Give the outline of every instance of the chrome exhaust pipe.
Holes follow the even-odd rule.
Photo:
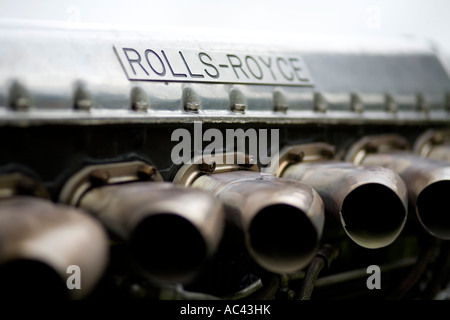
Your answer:
[[[397,174],[383,167],[356,166],[350,163],[335,161],[318,162],[308,162],[291,164],[282,171],[281,177],[302,181],[311,186],[317,191],[324,201],[326,212],[334,216],[341,222],[346,233],[354,242],[363,247],[372,249],[384,247],[392,243],[400,234],[405,224],[407,216],[407,207],[408,203],[406,186]]]
[[[188,282],[196,275],[202,265],[216,250],[222,235],[223,223],[223,209],[221,203],[209,194],[200,190],[190,189],[163,182],[135,182],[121,185],[111,185],[95,188],[85,194],[79,201],[79,207],[90,212],[100,220],[111,230],[129,243],[132,251],[139,265],[143,267],[154,280],[162,282]]]
[[[255,171],[240,170],[236,167],[224,165],[225,172],[218,165],[216,173],[204,174],[194,174],[188,177],[184,175],[192,168],[187,165],[188,169],[181,169],[175,178],[173,182],[182,183],[187,180],[191,186],[211,192],[219,198],[225,205],[227,219],[240,227],[244,234],[246,247],[251,257],[262,267],[272,272],[279,273],[291,273],[302,269],[309,264],[314,257],[318,249],[318,244],[321,237],[324,223],[324,209],[322,200],[315,190],[303,183],[279,178],[272,175],[254,172],[260,170],[253,166]]]
[[[87,296],[92,290],[103,274],[108,260],[108,244],[105,231],[97,222],[88,215],[79,210],[67,206],[54,204],[49,201],[29,196],[17,196],[0,200],[0,284],[3,295],[16,298],[79,299]],[[76,282],[72,283],[69,278],[71,274],[79,271],[79,288]],[[69,287],[69,282],[76,287]]]
[[[140,161],[93,165],[86,167],[70,178],[66,183],[60,194],[60,201],[74,205],[84,209],[96,217],[113,233],[125,241],[133,255],[137,266],[154,281],[164,283],[189,282],[197,275],[202,265],[216,251],[222,235],[224,222],[223,205],[211,195],[203,191],[187,188],[163,181],[156,168]]]
[[[450,240],[450,216],[448,213],[448,203],[446,198],[450,189],[450,164],[444,161],[435,160],[422,158],[409,152],[405,151],[407,144],[402,137],[394,135],[382,135],[384,136],[367,137],[356,143],[347,155],[347,159],[356,163],[382,166],[392,170],[399,174],[404,181],[408,189],[409,200],[415,206],[418,219],[427,232],[438,238],[446,240]]]

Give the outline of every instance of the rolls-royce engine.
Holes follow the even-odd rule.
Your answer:
[[[316,38],[298,38],[282,45],[255,41],[243,42],[213,38],[207,35],[92,27],[70,27],[54,24],[3,23],[0,28],[0,287],[2,297],[98,300],[108,298],[147,300],[353,300],[447,299],[450,276],[450,202],[445,199],[450,192],[450,77],[438,52],[427,42],[412,38],[343,40],[339,42]]]

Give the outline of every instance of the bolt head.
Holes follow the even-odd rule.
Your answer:
[[[140,180],[151,181],[155,180],[156,176],[156,170],[154,167],[147,165],[141,165],[137,170],[137,175]]]
[[[205,172],[213,172],[215,170],[216,166],[216,162],[214,161],[205,162],[203,159],[202,162],[199,166],[200,171]]]
[[[91,173],[89,178],[91,183],[95,186],[99,186],[107,184],[108,180],[109,180],[110,176],[108,172],[103,170],[96,170]]]
[[[303,151],[301,150],[290,150],[288,154],[288,159],[293,162],[299,162],[303,161],[305,155]]]

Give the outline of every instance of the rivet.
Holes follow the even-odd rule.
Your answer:
[[[214,161],[205,162],[204,158],[203,160],[202,158],[202,162],[203,163],[199,164],[199,169],[200,171],[209,173],[214,171],[216,167],[216,162]]]
[[[391,94],[386,94],[384,103],[385,105],[385,109],[390,112],[395,113],[398,111],[398,106],[393,97]]]
[[[289,161],[297,163],[303,161],[305,154],[302,150],[290,150],[288,153],[288,159]]]
[[[140,88],[138,87],[134,87],[131,92],[131,109],[138,112],[145,112],[150,106],[149,100],[147,96],[144,91]]]
[[[231,106],[231,110],[235,112],[239,112],[244,113],[246,109],[246,105],[245,104],[237,103],[236,103]]]
[[[37,182],[33,179],[29,178],[25,178],[27,179],[23,179],[19,180],[15,187],[18,194],[23,195],[35,195],[37,190],[38,186]]]
[[[429,110],[429,105],[426,103],[425,98],[423,95],[423,94],[420,93],[416,95],[416,102],[417,108],[419,111],[428,112]]]
[[[276,112],[283,112],[283,113],[287,112],[288,108],[288,102],[283,92],[279,89],[278,89],[273,92],[273,101],[274,105],[273,110]]]
[[[320,154],[325,157],[330,158],[331,158],[336,154],[336,150],[335,146],[326,146],[326,147],[320,150]]]
[[[314,107],[315,111],[319,112],[323,112],[323,113],[327,111],[328,107],[326,102],[325,99],[321,93],[317,92],[314,94],[313,101],[314,99]]]
[[[431,142],[436,145],[444,143],[444,138],[442,134],[443,133],[437,132],[435,133],[434,133],[431,139]]]
[[[253,156],[247,155],[246,154],[244,158],[244,162],[243,164],[239,164],[243,167],[249,168],[253,166],[255,164],[255,160]]]
[[[369,153],[374,153],[378,152],[379,148],[378,144],[373,141],[371,141],[367,143],[365,147],[365,151]]]
[[[140,180],[151,181],[155,180],[156,176],[156,170],[154,167],[147,165],[142,165],[138,167],[137,171],[137,175]]]
[[[30,106],[31,104],[31,100],[30,95],[26,89],[22,85],[17,82],[14,82],[10,90],[9,97],[9,107],[14,110],[19,111],[23,111],[27,110]]]
[[[281,112],[286,113],[288,109],[288,105],[284,104],[278,104],[274,106],[274,111],[277,112]]]
[[[444,106],[445,110],[450,111],[450,92],[446,92],[445,94],[444,101]]]
[[[198,111],[200,108],[200,104],[196,103],[192,103],[188,102],[186,104],[185,102],[184,109],[187,111]]]
[[[350,105],[352,110],[359,113],[363,112],[364,108],[364,106],[361,99],[359,95],[355,93],[351,93],[350,98]]]
[[[110,176],[108,172],[103,170],[95,170],[90,174],[89,178],[91,183],[95,186],[99,186],[107,184],[108,180],[109,180]]]
[[[188,87],[187,87],[183,89],[182,97],[183,107],[185,111],[190,112],[197,112],[199,111],[201,107],[200,98],[197,94],[192,88]]]
[[[238,89],[235,88],[230,91],[229,96],[229,102],[230,110],[234,112],[237,112],[244,113],[247,107],[247,102],[244,93]]]
[[[77,88],[74,95],[74,106],[73,104],[74,109],[87,111],[91,109],[93,105],[93,103],[91,95],[84,87],[80,85]]]

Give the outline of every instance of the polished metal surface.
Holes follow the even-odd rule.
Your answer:
[[[450,80],[441,61],[429,44],[420,40],[400,38],[395,41],[334,41],[332,47],[328,38],[293,41],[275,47],[251,42],[243,43],[233,39],[218,39],[209,35],[155,32],[151,30],[119,30],[112,26],[71,28],[55,23],[16,24],[3,22],[0,26],[0,63],[2,70],[0,77],[0,125],[24,126],[50,124],[74,124],[81,125],[139,123],[185,123],[197,120],[214,123],[238,123],[242,121],[275,124],[337,123],[354,124],[374,123],[385,124],[405,123],[418,124],[425,122],[439,124],[449,120],[445,104],[450,85]],[[246,101],[230,103],[237,90]],[[198,83],[202,80],[216,81],[221,83]],[[294,82],[307,87],[291,86]]]
[[[228,218],[241,227],[245,235],[246,244],[250,254],[261,266],[273,272],[282,273],[288,273],[300,270],[308,264],[316,253],[321,236],[324,223],[324,212],[323,203],[319,195],[309,186],[300,182],[278,178],[272,175],[249,171],[234,171],[230,172],[216,173],[201,176],[192,182],[192,187],[209,191],[216,195],[224,204]]]
[[[59,195],[59,201],[76,206],[86,192],[93,188],[104,185],[142,181],[163,181],[161,176],[154,166],[151,166],[144,162],[140,161],[131,161],[129,162],[124,162],[100,164],[87,166],[68,179],[64,185]]]
[[[450,220],[447,213],[448,206],[446,200],[446,196],[450,183],[450,165],[446,162],[428,159],[422,159],[410,154],[404,153],[396,154],[378,154],[368,155],[364,160],[363,164],[374,165],[381,165],[396,171],[402,178],[408,187],[410,201],[415,204],[418,216],[426,230],[436,237],[444,239],[450,239]]]
[[[256,84],[263,84],[287,86],[313,86],[313,82],[306,66],[299,55],[262,55],[249,53],[245,54],[234,52],[225,52],[205,50],[169,50],[162,48],[140,46],[131,43],[114,46],[115,51],[127,76],[130,81],[190,82],[209,83]]]
[[[281,34],[257,39],[213,33],[207,28],[190,30],[14,21],[0,21],[0,134],[2,145],[0,156],[0,260],[0,294],[30,293],[32,297],[49,293],[63,297],[109,300],[135,298],[147,301],[157,299],[295,299],[301,291],[310,294],[316,277],[318,286],[311,299],[428,299],[449,283],[450,246],[440,239],[450,240],[450,224],[447,196],[450,185],[449,163],[433,159],[449,160],[450,83],[449,70],[434,43],[410,37],[362,39]],[[68,291],[63,280],[69,276],[64,268],[69,262],[81,266],[82,291]],[[381,290],[370,290],[368,269],[381,265]],[[339,255],[330,260],[320,248],[331,248]],[[99,221],[108,232],[110,246],[105,246],[106,237]],[[43,280],[30,288],[28,280]],[[11,280],[7,291],[2,280]]]
[[[138,262],[157,280],[167,282],[188,281],[196,274],[203,263],[214,254],[221,238],[223,225],[223,211],[222,204],[206,192],[162,182],[135,182],[126,184],[111,185],[95,188],[87,192],[80,200],[79,206],[91,213],[105,224],[108,228],[125,240],[131,243],[132,249]]]
[[[32,298],[33,291],[36,299],[44,298],[44,294],[50,294],[50,298],[60,299],[65,297],[77,299],[86,297],[97,284],[107,267],[109,251],[106,234],[102,226],[86,213],[81,210],[58,204],[54,204],[49,201],[27,196],[17,196],[0,200],[0,263],[2,282],[2,290],[20,291],[23,296]],[[80,281],[81,285],[79,289],[70,290],[66,284],[66,280],[70,275],[67,268],[74,265],[80,268],[81,274]],[[45,287],[36,287],[36,283],[40,283]],[[24,279],[29,279],[29,283],[24,283]]]
[[[322,198],[327,212],[342,222],[343,228],[351,239],[361,246],[374,249],[384,247],[392,243],[400,234],[406,222],[408,205],[407,190],[405,184],[396,173],[383,167],[369,166],[357,166],[349,163],[334,161],[307,162],[289,165],[282,173],[281,177],[298,180],[310,185],[317,191]]]
[[[425,229],[431,234],[442,239],[450,239],[450,220],[447,210],[448,206],[446,197],[450,186],[450,166],[448,162],[422,158],[406,150],[407,145],[401,143],[403,139],[396,135],[379,135],[381,136],[367,137],[355,143],[347,155],[347,159],[352,160],[356,163],[367,165],[383,166],[398,173],[408,188],[408,195],[410,203],[415,207],[418,218]]]

